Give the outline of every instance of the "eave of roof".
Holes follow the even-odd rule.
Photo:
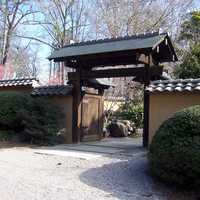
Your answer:
[[[0,87],[6,87],[21,86],[30,86],[34,87],[39,85],[39,81],[35,78],[23,78],[21,79],[10,79],[0,80]]]
[[[166,39],[167,39],[169,44],[170,44],[169,48],[170,48],[174,55],[174,61],[178,59],[171,44],[170,38],[169,38],[167,33],[164,33],[160,34],[157,32],[153,33],[149,33],[131,36],[122,37],[118,38],[115,38],[100,40],[89,41],[68,45],[64,47],[54,51],[48,58],[49,60],[53,60],[56,62],[69,60],[67,59],[74,59],[81,58],[85,56],[98,55],[121,52],[134,51],[140,50],[141,53],[141,51],[148,52],[152,52],[157,45],[158,45]]]
[[[71,95],[73,90],[73,86],[71,85],[54,85],[50,86],[42,86],[34,88],[31,94],[33,96],[67,96]]]
[[[152,81],[148,87],[146,87],[146,91],[151,92],[149,93],[160,92],[189,92],[196,91],[200,92],[200,79],[178,79],[172,80],[172,79],[170,80],[164,80]]]

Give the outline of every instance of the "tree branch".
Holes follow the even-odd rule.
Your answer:
[[[48,42],[42,40],[38,38],[30,36],[24,36],[15,34],[14,36],[21,38],[27,39],[34,40],[38,42],[42,43],[54,49],[56,49],[56,47],[52,45]]]

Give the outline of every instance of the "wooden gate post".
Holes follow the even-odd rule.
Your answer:
[[[73,143],[78,143],[80,142],[81,134],[81,121],[82,100],[81,82],[81,69],[79,68],[77,68],[76,73],[77,71],[77,75],[76,80],[73,81],[73,87],[74,85],[73,92],[73,107],[72,130],[72,137]]]
[[[150,106],[149,102],[150,98],[149,97],[149,93],[145,90],[148,85],[149,85],[150,81],[150,66],[151,58],[149,54],[148,59],[148,63],[150,64],[145,64],[145,68],[144,81],[144,114],[143,131],[143,147],[148,147],[149,139],[149,104]]]

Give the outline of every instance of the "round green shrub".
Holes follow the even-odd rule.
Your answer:
[[[19,136],[20,140],[23,142],[39,143],[41,144],[48,143],[51,139],[51,137],[55,136],[59,129],[61,120],[63,115],[59,108],[51,103],[45,98],[34,98],[29,95],[25,95],[17,93],[11,92],[1,92],[0,95],[0,111],[0,131],[7,130],[12,131]]]
[[[149,159],[150,165],[150,169],[153,175],[154,175],[163,181],[169,184],[174,184],[183,187],[196,187],[200,186],[200,106],[195,106],[183,110],[175,114],[174,116],[163,123],[158,130],[150,146]]]

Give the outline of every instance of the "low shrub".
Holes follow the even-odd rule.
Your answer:
[[[28,95],[24,95],[12,92],[0,92],[0,105],[4,105],[0,107],[0,131],[4,131],[9,130],[14,131],[15,134],[17,134],[22,142],[41,143],[41,144],[48,143],[50,137],[55,135],[59,130],[60,122],[63,115],[59,108],[52,104],[46,99],[42,98],[33,98]]]
[[[182,187],[196,187],[200,186],[200,106],[196,106],[194,107],[188,108],[175,114],[174,116],[163,123],[158,130],[150,146],[149,158],[150,164],[150,168],[153,175],[154,175],[163,181],[170,184],[175,184]]]

